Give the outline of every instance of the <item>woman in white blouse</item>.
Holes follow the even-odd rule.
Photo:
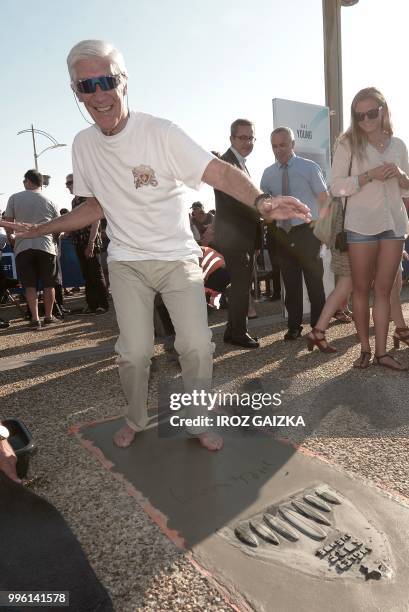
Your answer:
[[[395,370],[406,370],[392,355],[385,353],[390,313],[390,294],[401,259],[404,241],[408,226],[408,220],[402,197],[409,194],[409,168],[407,148],[402,140],[393,136],[390,114],[385,98],[376,88],[371,87],[359,91],[353,99],[351,107],[351,125],[340,138],[333,159],[331,189],[334,196],[348,197],[345,220],[353,286],[353,304],[354,320],[361,345],[361,356],[352,364],[359,369],[369,367],[371,353],[369,338],[369,295],[372,284],[374,292],[373,318],[375,329],[375,354],[373,363]],[[409,330],[402,329],[401,340],[409,338]]]

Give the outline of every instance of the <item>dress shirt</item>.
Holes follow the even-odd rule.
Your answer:
[[[287,162],[288,167],[289,195],[297,198],[305,204],[309,206],[313,219],[317,219],[319,214],[319,204],[317,200],[318,195],[327,191],[327,188],[321,168],[313,161],[294,155]],[[282,182],[283,164],[277,162],[264,170],[261,182],[261,190],[274,196],[282,195]],[[292,226],[301,225],[304,221],[296,219],[291,219]],[[282,226],[281,222],[277,222],[278,227]]]
[[[246,162],[246,158],[241,155],[232,145],[230,148],[232,152],[233,152],[239,162],[241,167],[246,174],[249,174],[248,170],[245,163]]]
[[[347,176],[351,157],[351,149],[347,140],[341,141],[336,150],[334,156],[331,174],[331,191],[334,196],[348,196],[345,223],[345,229],[367,235],[374,235],[391,229],[398,236],[402,236],[408,233],[408,220],[406,210],[401,197],[409,197],[409,190],[403,190],[399,185],[398,178],[394,177],[385,181],[374,180],[361,187],[359,185],[358,176],[386,162],[393,162],[409,175],[408,151],[403,141],[396,137],[392,137],[388,146],[381,152],[368,143],[361,159],[353,155],[351,170],[351,176]]]

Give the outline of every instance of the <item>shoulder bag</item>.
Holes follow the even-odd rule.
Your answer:
[[[348,250],[348,246],[346,232],[344,228],[345,222],[346,211],[348,199],[346,196],[343,208],[342,221],[342,229],[337,235],[335,241],[335,248],[341,252],[345,252]],[[348,176],[352,175],[351,174],[352,162],[352,152],[351,157],[349,168]]]
[[[322,243],[329,247],[331,246],[332,238],[334,234],[334,227],[337,214],[337,207],[342,204],[339,198],[332,198],[328,204],[320,210],[319,218],[314,223],[313,232],[316,238]]]

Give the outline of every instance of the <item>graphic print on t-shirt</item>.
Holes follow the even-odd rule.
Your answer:
[[[145,165],[140,165],[132,169],[132,172],[134,179],[135,188],[137,189],[141,187],[151,185],[155,188],[158,184],[158,182],[155,175],[155,171],[149,166]]]

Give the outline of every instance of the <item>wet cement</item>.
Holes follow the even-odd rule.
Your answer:
[[[358,479],[352,478],[334,467],[254,430],[244,432],[240,429],[229,436],[222,452],[210,453],[198,447],[197,441],[176,437],[159,437],[155,422],[127,449],[117,449],[112,442],[112,435],[122,422],[115,420],[99,423],[82,430],[83,440],[96,451],[101,451],[115,473],[133,486],[148,513],[174,542],[192,553],[195,560],[232,594],[255,610],[298,610],[338,612],[340,607],[356,611],[388,610],[400,612],[408,609],[409,595],[409,567],[406,562],[409,552],[409,510],[405,505]],[[328,542],[345,530],[373,547],[371,562],[382,561],[388,570],[380,580],[365,580],[365,576],[357,570],[339,573],[324,560],[318,560],[314,553],[322,544],[300,533],[300,540],[293,548],[287,543],[279,548],[264,543],[252,550],[234,537],[234,527],[262,513],[269,507],[278,505],[323,482],[340,495],[343,505],[331,511],[331,528],[325,527]]]

